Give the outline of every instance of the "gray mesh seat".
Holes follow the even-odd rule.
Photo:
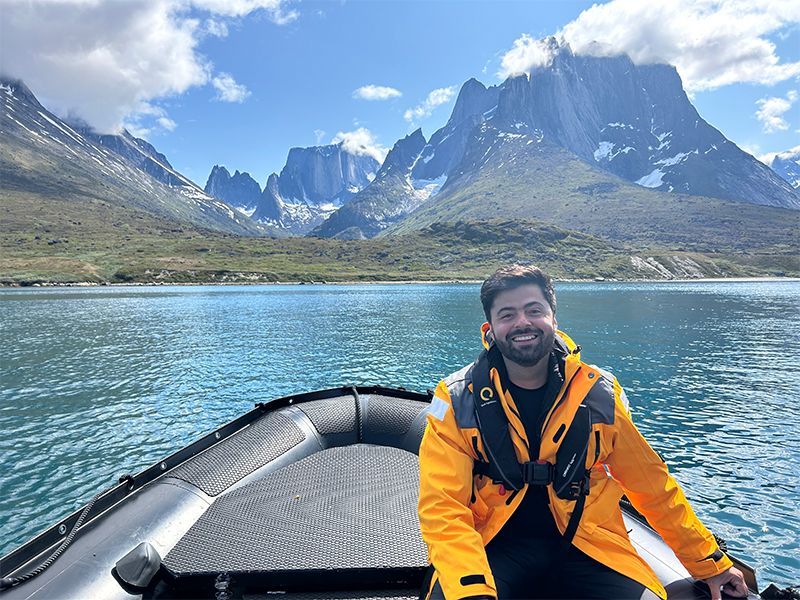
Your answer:
[[[420,534],[417,514],[418,462],[416,455],[396,448],[360,444],[323,450],[218,498],[164,559],[164,566],[176,577],[217,573],[258,573],[262,584],[272,581],[284,584],[293,580],[292,573],[305,579],[309,573],[396,569],[425,569],[426,550]]]

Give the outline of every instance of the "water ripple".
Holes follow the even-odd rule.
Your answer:
[[[473,360],[480,350],[476,331],[483,318],[476,285],[380,285],[372,286],[302,286],[0,290],[0,422],[2,554],[82,505],[124,473],[135,473],[249,409],[254,403],[285,395],[351,383],[402,386],[420,391],[434,387],[440,378]],[[627,391],[638,428],[665,458],[705,524],[728,540],[732,552],[758,568],[761,583],[796,584],[800,568],[798,499],[800,422],[800,285],[790,282],[671,284],[567,284],[558,286],[558,324],[583,346],[582,359],[613,371]]]

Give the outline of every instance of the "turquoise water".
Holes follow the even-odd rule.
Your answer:
[[[0,290],[0,515],[2,555],[89,500],[94,493],[114,483],[120,474],[139,471],[262,401],[285,395],[351,383],[400,386],[423,391],[476,357],[480,347],[477,331],[483,319],[476,285],[421,285],[62,288]],[[781,586],[800,583],[800,511],[800,282],[657,283],[616,283],[558,284],[558,325],[583,347],[582,359],[613,371],[626,389],[639,429],[665,458],[704,523],[728,540],[730,551],[757,568],[762,590],[770,580]]]

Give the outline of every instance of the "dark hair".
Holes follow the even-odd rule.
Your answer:
[[[516,264],[501,267],[482,283],[480,296],[486,318],[490,323],[490,312],[496,298],[500,293],[530,284],[538,285],[555,315],[556,309],[556,299],[551,277],[535,266],[525,266]]]

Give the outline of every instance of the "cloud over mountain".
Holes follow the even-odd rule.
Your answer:
[[[687,91],[707,90],[738,82],[745,82],[771,85],[800,75],[800,62],[781,62],[774,44],[766,38],[768,34],[783,33],[800,23],[800,14],[795,0],[773,0],[769,2],[753,2],[749,0],[677,0],[667,3],[654,3],[637,0],[615,0],[605,4],[597,4],[586,10],[556,34],[563,37],[577,54],[610,55],[626,53],[638,64],[669,63],[677,67]],[[537,66],[545,66],[549,55],[546,48],[524,34],[502,58],[501,77],[519,74]]]
[[[226,36],[225,18],[240,17],[260,9],[275,23],[288,23],[297,17],[297,12],[284,10],[285,0],[143,0],[134,2],[65,0],[61,2],[4,0],[0,34],[3,74],[24,80],[49,108],[63,116],[72,113],[101,132],[111,132],[124,125],[141,133],[148,132],[144,121],[169,129],[176,127],[159,100],[183,93],[193,87],[213,82],[220,100],[240,102],[249,94],[230,74],[220,73],[215,77],[212,63],[197,49],[204,35]]]
[[[332,140],[332,144],[337,144],[342,143],[343,149],[352,154],[360,156],[370,156],[380,163],[385,159],[388,149],[382,147],[377,141],[374,135],[367,129],[361,127],[354,131],[337,133]]]
[[[217,92],[215,99],[226,102],[233,102],[240,103],[247,99],[251,94],[244,85],[237,84],[232,76],[228,73],[221,73],[211,81]]]

